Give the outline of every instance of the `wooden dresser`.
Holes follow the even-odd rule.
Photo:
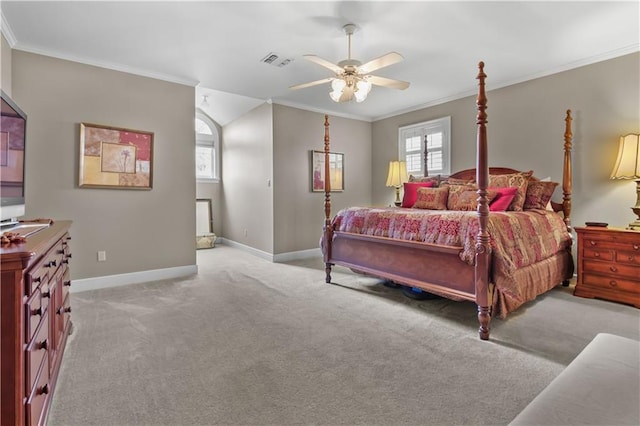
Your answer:
[[[27,242],[4,245],[0,248],[1,273],[0,290],[1,343],[0,425],[45,425],[68,334],[71,329],[69,287],[71,283],[68,263],[71,257],[68,243],[70,239],[69,232],[71,221],[59,221],[27,237]]]
[[[578,277],[573,295],[590,298],[599,298],[629,304],[640,308],[640,232],[616,228],[586,227],[575,228],[578,238]]]

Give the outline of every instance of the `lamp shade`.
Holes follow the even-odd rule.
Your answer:
[[[610,178],[613,179],[640,179],[640,135],[636,134],[629,134],[624,136],[620,137],[619,149],[617,159]]]
[[[390,161],[389,166],[388,175],[386,185],[388,187],[400,187],[404,183],[408,181],[406,166],[406,163],[403,161]]]

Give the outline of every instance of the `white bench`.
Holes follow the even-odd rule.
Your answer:
[[[611,334],[601,333],[596,336],[584,349],[509,425],[640,425],[640,342]]]

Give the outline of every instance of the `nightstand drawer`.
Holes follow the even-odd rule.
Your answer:
[[[589,261],[585,260],[583,264],[584,272],[592,272],[601,274],[616,278],[620,277],[624,278],[625,277],[637,280],[640,275],[640,267],[617,263],[611,263],[595,261]]]
[[[611,250],[600,249],[588,248],[584,248],[584,258],[598,259],[603,260],[610,261],[614,259],[614,252]]]
[[[615,257],[616,262],[630,264],[640,266],[640,252],[621,251],[617,251]]]
[[[640,253],[640,244],[634,241],[630,241],[629,238],[615,238],[611,235],[599,236],[590,236],[585,239],[584,244],[585,250],[588,248],[596,248],[601,250],[605,249],[612,250],[617,250],[630,251]]]
[[[613,291],[623,291],[633,293],[638,293],[640,290],[640,285],[636,282],[630,280],[620,279],[584,273],[583,276],[583,284],[587,285],[594,286]],[[640,301],[640,295],[638,297]]]

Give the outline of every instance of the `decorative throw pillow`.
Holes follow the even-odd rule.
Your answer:
[[[517,191],[513,200],[507,209],[513,211],[522,211],[523,209],[524,203],[526,196],[527,187],[529,180],[533,173],[533,171],[500,175],[489,175],[488,187],[518,187]]]
[[[457,204],[458,199],[463,192],[470,190],[477,190],[476,186],[471,184],[461,185],[456,185],[448,184],[449,189],[447,203],[447,208],[450,210],[455,210],[455,207]]]
[[[442,179],[441,180],[441,175],[431,176],[422,177],[411,175],[409,175],[409,182],[432,182],[434,183],[433,187],[438,187]]]
[[[508,187],[504,188],[488,188],[488,190],[494,191],[498,194],[496,196],[490,204],[490,211],[506,211],[509,206],[513,200],[515,196],[518,189],[517,187]]]
[[[450,177],[448,178],[442,182],[443,184],[458,185],[471,185],[475,184],[475,179],[464,179],[452,178]]]
[[[435,182],[429,181],[425,182],[404,182],[404,191],[402,203],[401,207],[408,208],[413,207],[417,197],[418,188],[423,187],[433,187]]]
[[[446,210],[447,206],[447,198],[449,190],[447,186],[437,188],[427,187],[418,188],[416,201],[412,208],[436,210]]]
[[[477,190],[473,189],[468,189],[459,194],[453,205],[449,208],[450,210],[467,211],[472,211],[477,209],[478,204],[477,199],[478,197]],[[487,198],[490,203],[496,196],[498,192],[487,189]]]
[[[527,188],[525,201],[523,207],[525,210],[530,209],[546,209],[549,202],[554,192],[556,187],[560,183],[547,181],[530,181]]]

